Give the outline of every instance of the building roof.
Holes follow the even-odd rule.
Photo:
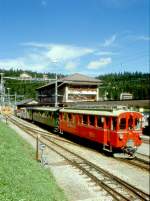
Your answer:
[[[94,85],[92,84],[97,85],[101,84],[101,80],[95,79],[95,78],[84,75],[83,74],[75,73],[75,74],[68,76],[65,77],[57,80],[58,83],[65,83],[74,84],[89,85],[87,84]],[[50,83],[41,87],[37,88],[37,90],[40,89],[44,88],[51,85],[55,84],[55,81],[54,81]]]
[[[18,105],[16,106],[27,104],[31,105],[29,104],[37,104],[38,102],[32,99],[26,99],[24,100],[23,100],[19,102],[18,101],[16,105]]]
[[[75,73],[75,74],[65,77],[59,80],[62,81],[72,81],[87,82],[100,82],[100,80],[96,79],[95,78],[84,75],[83,74]]]
[[[23,73],[19,75],[21,76],[19,77],[24,78],[32,78],[32,76],[26,73]]]

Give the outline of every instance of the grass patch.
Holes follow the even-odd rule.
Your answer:
[[[32,147],[27,143],[11,129],[2,122],[0,122],[0,201],[65,201],[67,200],[64,195],[63,191],[58,187],[52,175],[49,170],[42,168],[40,164],[35,161],[35,153]]]

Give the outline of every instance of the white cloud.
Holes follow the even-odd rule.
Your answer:
[[[112,63],[112,59],[109,57],[105,58],[101,58],[98,60],[92,61],[88,64],[87,68],[90,69],[95,69],[95,70],[107,65],[111,63]]]
[[[110,46],[115,42],[116,38],[116,34],[113,34],[111,37],[105,40],[102,46],[105,47],[109,47]]]
[[[53,72],[57,72],[60,70],[62,72],[66,70],[71,70],[75,69],[78,63],[79,59],[84,56],[91,54],[95,51],[94,50],[89,48],[70,45],[52,44],[46,43],[42,43],[31,42],[27,43],[23,43],[20,45],[26,46],[25,52],[26,51],[27,52],[24,56],[15,58],[16,59],[0,59],[0,67],[3,68],[8,69],[12,68],[14,69],[21,68],[25,70],[29,70],[41,72],[45,72],[49,71]]]
[[[128,40],[133,41],[131,42],[135,41],[133,42],[138,41],[146,41],[144,42],[149,41],[150,41],[150,36],[142,35],[136,35],[131,33],[130,35],[130,33],[128,34],[124,37]]]
[[[92,50],[91,49],[78,47],[63,45],[51,45],[50,49],[47,53],[47,55],[51,60],[64,61],[77,58],[80,57],[81,57],[90,53],[92,53]]]
[[[40,60],[37,60],[35,63],[35,61],[31,59],[29,61],[29,56],[22,58],[8,59],[4,59],[0,60],[0,66],[2,69],[6,69],[7,70],[12,68],[15,69],[29,70],[34,71],[43,71],[45,69],[46,65],[46,63],[42,63],[38,61]]]
[[[95,55],[102,55],[100,56],[105,55],[105,56],[112,55],[118,55],[120,53],[108,51],[98,51],[100,52],[96,52]]]
[[[15,68],[15,69],[23,67],[22,68],[26,67],[25,66],[23,59],[24,58],[18,58],[16,59],[1,59],[0,62],[0,66],[3,70],[3,68],[6,69]]]
[[[28,43],[22,43],[22,45],[27,46],[36,47],[34,48],[39,48],[39,50],[43,48],[46,50],[44,51],[45,57],[49,58],[52,61],[62,62],[64,61],[71,60],[77,58],[93,53],[96,50],[92,49],[83,47],[81,47],[70,45],[58,44],[40,43],[30,42]]]
[[[78,63],[74,61],[70,61],[66,63],[65,68],[66,70],[73,71],[75,70],[78,64]]]
[[[150,41],[150,37],[146,36],[135,36],[135,40],[141,40],[146,41]]]
[[[45,43],[31,42],[27,42],[23,43],[20,43],[21,46],[26,46],[38,48],[47,48],[51,45],[49,43]]]

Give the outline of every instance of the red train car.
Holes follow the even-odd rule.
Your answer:
[[[119,110],[115,110],[103,111],[97,110],[64,108],[65,109],[60,109],[59,114],[59,126],[60,132],[65,132],[93,141],[103,145],[103,149],[110,152],[113,152],[121,150],[131,156],[133,156],[138,146],[140,146],[142,142],[141,140],[142,130],[142,114],[138,112],[133,111]]]

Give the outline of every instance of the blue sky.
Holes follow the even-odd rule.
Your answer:
[[[149,72],[149,46],[150,42],[149,23],[149,0],[0,0],[0,68],[7,69],[11,68],[16,69],[30,70],[44,73],[51,72],[67,74],[71,74],[77,72],[93,76],[111,73],[128,71],[133,72],[137,71],[144,72]]]

